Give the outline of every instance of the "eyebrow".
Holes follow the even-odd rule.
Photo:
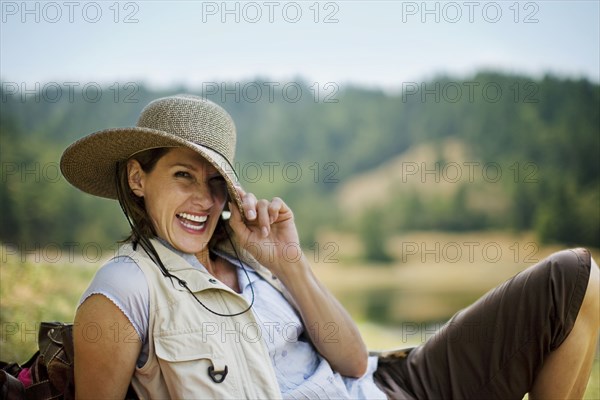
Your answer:
[[[195,171],[196,169],[193,165],[185,163],[177,162],[173,164],[172,163],[171,167],[184,167]]]
[[[176,167],[184,167],[196,172],[198,169],[194,166],[191,164],[180,162],[176,162],[170,166],[173,168]],[[209,174],[217,174],[219,173],[217,169],[213,166],[210,164],[208,164],[205,169],[208,173]]]

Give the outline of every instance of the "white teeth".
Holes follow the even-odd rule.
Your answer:
[[[181,221],[182,225],[183,225],[187,228],[193,230],[199,231],[200,230],[204,227],[204,224],[198,225],[193,225],[188,223],[184,221]]]
[[[179,213],[178,216],[185,219],[196,222],[201,223],[205,222],[207,220],[207,216],[197,216],[186,213]]]

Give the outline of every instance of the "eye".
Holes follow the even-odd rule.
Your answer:
[[[191,178],[191,174],[189,172],[185,171],[178,171],[173,175],[177,178]]]
[[[220,175],[216,175],[209,178],[210,183],[220,184],[221,183],[225,183],[225,180],[223,176]]]
[[[220,175],[215,175],[217,176],[210,177],[209,180],[209,184],[213,190],[217,190],[220,192],[226,192],[226,182],[224,178]]]

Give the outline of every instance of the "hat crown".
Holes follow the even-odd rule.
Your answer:
[[[137,123],[138,127],[154,129],[173,135],[190,142],[207,147],[221,154],[229,163],[233,164],[236,142],[236,130],[234,122],[226,111],[216,104],[199,96],[187,95],[176,95],[155,100],[148,104],[142,111]]]

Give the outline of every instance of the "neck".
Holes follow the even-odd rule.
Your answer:
[[[195,254],[198,260],[206,269],[210,274],[225,284],[238,293],[240,293],[239,283],[237,277],[237,271],[235,267],[224,259],[216,257],[213,261],[210,257],[210,254],[208,250]]]
[[[201,264],[206,268],[208,272],[214,276],[216,271],[215,270],[215,263],[211,260],[210,255],[210,253],[208,247],[203,250],[195,254],[196,257]]]

